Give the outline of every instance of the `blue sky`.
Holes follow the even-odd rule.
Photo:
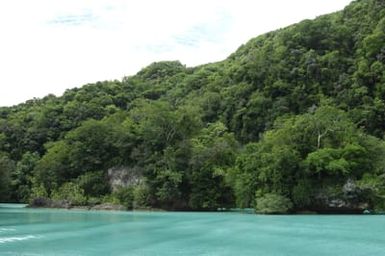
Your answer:
[[[312,19],[319,15],[340,10],[352,0],[196,0],[192,1],[176,0],[8,0],[1,0],[0,8],[0,106],[9,106],[36,97],[42,97],[50,93],[60,95],[67,89],[102,80],[120,79],[127,75],[133,75],[142,68],[155,61],[166,60],[179,60],[188,66],[192,66],[224,59],[241,45],[257,35],[289,25],[305,19]]]

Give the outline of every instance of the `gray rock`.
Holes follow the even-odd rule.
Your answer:
[[[49,199],[44,197],[37,197],[32,200],[28,206],[29,207],[34,208],[45,207],[43,208],[50,207],[51,203],[53,202]]]
[[[70,209],[72,206],[70,201],[66,200],[60,200],[56,201],[51,201],[51,203],[50,207],[53,208],[59,208]]]
[[[341,199],[333,199],[328,202],[328,207],[333,208],[346,208],[348,207],[348,203],[345,201]]]
[[[360,189],[352,179],[348,179],[346,183],[344,185],[342,189],[343,194],[346,199],[357,199],[361,193],[361,191]]]
[[[92,210],[109,210],[122,211],[127,210],[125,209],[127,208],[122,205],[118,205],[109,203],[105,203],[105,204],[96,205],[89,209]]]
[[[117,191],[119,188],[137,185],[141,182],[142,178],[142,171],[140,168],[118,167],[114,167],[107,170],[110,187],[112,188],[112,191]]]
[[[349,179],[339,188],[335,188],[331,187],[318,191],[315,197],[316,201],[315,204],[318,211],[341,213],[361,213],[370,206],[369,204],[363,200],[362,194],[363,192],[357,185],[353,179]]]
[[[59,200],[57,201],[42,197],[38,197],[38,198],[33,199],[31,203],[30,202],[29,207],[34,208],[61,208],[70,209],[72,206],[70,201],[66,200]]]

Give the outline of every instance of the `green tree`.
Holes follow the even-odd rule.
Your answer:
[[[15,166],[13,161],[5,154],[1,152],[0,153],[0,201],[5,201],[9,200],[10,194],[10,190],[9,192],[11,180],[11,174],[14,170]]]
[[[29,198],[31,194],[33,174],[33,171],[36,165],[40,158],[40,156],[36,153],[26,152],[28,153],[23,154],[22,158],[16,165],[15,171],[12,176],[12,189],[15,193],[13,196],[17,201],[28,202]]]
[[[222,123],[218,122],[209,125],[207,128],[203,129],[199,135],[191,140],[193,149],[190,164],[190,171],[189,178],[191,189],[189,205],[194,209],[206,209],[210,210],[222,207],[232,206],[234,200],[232,194],[231,187],[226,182],[226,170],[233,165],[238,145],[232,134],[228,132],[226,127]]]

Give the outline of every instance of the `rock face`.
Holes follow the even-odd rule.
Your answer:
[[[29,207],[36,208],[43,207],[47,207],[52,204],[50,203],[53,202],[49,199],[42,197],[37,197],[32,200],[28,206]]]
[[[369,208],[369,204],[362,199],[362,191],[356,184],[352,179],[348,179],[341,189],[336,193],[329,193],[325,191],[319,191],[316,197],[317,202],[316,202],[313,210],[322,213],[362,213]]]
[[[119,188],[126,187],[139,184],[142,179],[141,170],[142,172],[142,170],[138,168],[118,167],[114,167],[109,169],[108,170],[108,177],[110,186],[112,189],[112,191],[115,191],[119,189]]]
[[[35,208],[57,208],[68,209],[89,210],[110,210],[119,211],[128,210],[123,205],[119,205],[108,203],[96,205],[91,207],[89,206],[73,206],[69,201],[65,200],[56,201],[49,199],[41,197],[37,198],[35,198],[29,205],[28,207]]]
[[[346,183],[343,185],[342,190],[343,194],[346,199],[355,200],[359,199],[360,196],[362,192],[361,190],[352,179],[348,179]]]
[[[71,203],[67,200],[61,200],[57,201],[42,197],[38,197],[38,198],[33,199],[31,203],[30,202],[29,207],[36,208],[62,208],[69,209],[72,207]]]
[[[122,211],[126,210],[126,207],[125,207],[121,205],[117,205],[109,203],[105,203],[105,204],[96,205],[90,208],[90,210],[109,210]]]

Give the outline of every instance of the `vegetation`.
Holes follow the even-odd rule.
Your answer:
[[[78,205],[106,202],[121,203],[128,208],[149,207],[177,210],[213,210],[232,207],[253,208],[262,213],[274,213],[303,210],[326,211],[344,209],[367,209],[385,210],[385,146],[383,138],[385,127],[385,6],[383,0],[356,0],[340,12],[304,21],[286,28],[265,34],[251,40],[222,62],[188,68],[177,61],[153,63],[136,74],[119,81],[98,82],[67,91],[60,97],[49,95],[42,99],[33,99],[17,106],[0,108],[0,200],[26,202],[39,197],[66,200]],[[111,181],[120,167],[128,178],[124,186],[117,188]]]
[[[291,209],[293,205],[289,199],[281,195],[272,193],[268,193],[261,196],[257,195],[256,200],[256,213],[269,214],[282,213],[286,213]]]

